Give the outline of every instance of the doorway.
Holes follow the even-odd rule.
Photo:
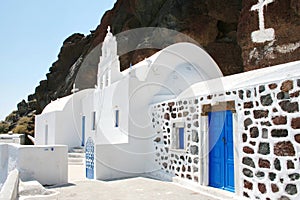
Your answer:
[[[94,179],[94,155],[95,147],[93,139],[90,136],[87,140],[85,148],[86,153],[86,178],[90,179]]]
[[[209,185],[213,187],[233,192],[235,191],[234,184],[234,153],[233,130],[233,122],[232,111],[229,110],[225,111],[210,112],[208,113],[209,121]]]

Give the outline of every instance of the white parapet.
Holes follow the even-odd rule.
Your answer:
[[[17,199],[18,192],[19,174],[18,170],[16,169],[9,173],[7,178],[1,190],[0,191],[0,200],[13,200]]]
[[[0,164],[6,172],[6,174],[15,169],[18,169],[20,178],[23,181],[28,181],[35,180],[39,181],[43,185],[53,185],[64,184],[68,182],[68,158],[67,160],[68,147],[65,145],[39,146],[30,145],[26,146],[11,144],[7,144],[7,151],[4,153],[7,155],[1,155],[2,158],[8,158],[6,159],[2,159]]]

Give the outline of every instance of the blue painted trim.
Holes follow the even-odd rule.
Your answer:
[[[178,132],[179,136],[179,149],[184,149],[185,148],[184,145],[184,128],[179,128]]]

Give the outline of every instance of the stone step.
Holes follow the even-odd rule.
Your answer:
[[[84,148],[76,147],[77,148],[73,148],[70,153],[85,153],[85,149]]]
[[[81,163],[79,162],[83,163],[84,159],[82,158],[68,158],[68,162],[76,162]]]
[[[68,165],[84,165],[86,163],[82,162],[68,162]]]
[[[214,199],[219,200],[248,200],[248,198],[238,196],[234,193],[228,191],[215,188],[208,186],[204,186],[196,184],[190,180],[186,180],[178,177],[173,177],[172,180],[175,184],[178,184],[184,187],[186,187],[192,190],[194,190]]]
[[[68,157],[71,158],[85,158],[85,154],[83,153],[68,153]]]

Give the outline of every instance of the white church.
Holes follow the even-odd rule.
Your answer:
[[[276,199],[284,195],[291,199],[300,199],[300,180],[288,178],[290,174],[299,173],[300,165],[298,159],[300,148],[295,129],[300,128],[291,124],[300,117],[298,105],[299,101],[300,82],[299,61],[225,77],[211,57],[202,48],[190,43],[178,43],[170,46],[128,69],[121,72],[116,40],[109,28],[102,46],[102,55],[98,64],[97,85],[93,88],[80,91],[50,103],[40,115],[36,116],[35,133],[36,145],[45,145],[64,144],[70,147],[84,146],[86,151],[86,177],[92,179],[108,180],[125,177],[132,177],[146,174],[167,180],[173,177],[173,181],[185,182],[203,187],[210,187],[240,196],[251,198]],[[275,178],[269,178],[271,173],[275,174]]]
[[[86,154],[91,154],[92,160],[86,161],[94,163],[95,171],[92,177],[99,179],[110,179],[158,170],[154,160],[155,155],[153,141],[156,136],[153,131],[150,105],[175,98],[194,83],[219,77],[222,75],[218,67],[205,51],[195,45],[187,43],[181,43],[173,45],[157,53],[143,61],[120,73],[120,64],[117,52],[117,43],[109,28],[102,47],[102,55],[98,66],[97,83],[95,89],[87,89],[57,100],[50,103],[36,119],[36,145],[47,144],[65,144],[70,147],[85,146],[87,150]],[[199,65],[198,59],[206,61]]]

